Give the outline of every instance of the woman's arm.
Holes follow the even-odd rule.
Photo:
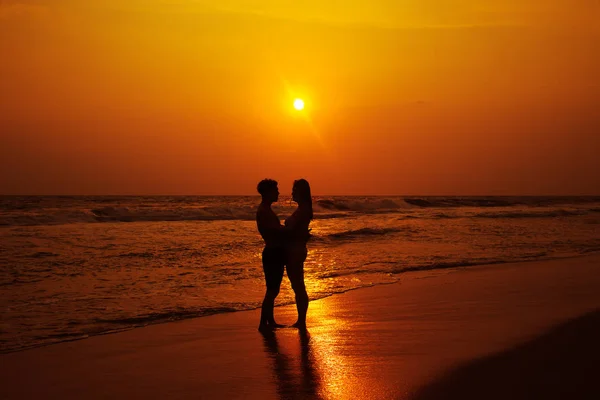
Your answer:
[[[310,237],[310,230],[308,226],[310,222],[307,211],[299,208],[292,214],[292,215],[285,220],[285,229],[292,234],[297,237],[301,237],[301,235],[305,234],[304,240],[308,240]]]
[[[299,225],[302,219],[302,211],[299,207],[292,215],[285,220],[285,228],[291,231],[296,229]]]

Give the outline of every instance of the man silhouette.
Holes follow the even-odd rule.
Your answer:
[[[257,228],[265,243],[264,249],[262,253],[262,261],[266,284],[266,293],[262,304],[259,330],[271,330],[277,327],[283,326],[276,323],[274,317],[274,305],[275,299],[279,293],[284,271],[286,260],[286,254],[284,246],[284,228],[281,224],[279,219],[271,207],[274,202],[278,201],[279,193],[277,181],[269,179],[264,179],[257,185],[257,189],[263,199],[258,207],[256,216]]]

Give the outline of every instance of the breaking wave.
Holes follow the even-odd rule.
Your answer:
[[[258,197],[204,197],[200,196],[164,197],[137,197],[117,196],[77,197],[27,196],[22,197],[0,196],[0,226],[58,225],[63,224],[82,223],[179,221],[254,220]],[[477,218],[516,218],[572,216],[599,212],[600,197],[388,197],[358,197],[341,196],[337,197],[315,197],[314,206],[315,218],[320,219],[342,218],[347,216],[375,214],[401,214],[401,218],[419,218],[434,219],[472,217]],[[289,215],[295,205],[288,200],[282,200],[274,207],[281,217]]]
[[[407,197],[403,199],[406,203],[417,207],[426,208],[445,208],[468,207],[513,207],[517,206],[528,207],[542,207],[572,204],[587,204],[600,202],[600,197],[596,196],[546,196],[542,197],[532,196],[525,196],[497,197],[493,196],[489,197],[481,197],[477,196],[469,197],[447,196],[449,197]]]
[[[408,231],[413,234],[415,231],[414,229],[406,228],[360,228],[362,229],[351,230],[333,233],[325,236],[322,238],[331,239],[358,239],[366,237],[384,236],[390,234],[404,232]]]

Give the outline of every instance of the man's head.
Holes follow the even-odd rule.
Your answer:
[[[279,194],[278,185],[277,181],[270,179],[264,179],[258,183],[257,187],[257,191],[261,194],[263,201],[272,202],[277,202]]]

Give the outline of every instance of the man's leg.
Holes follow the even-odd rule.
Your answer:
[[[262,303],[261,311],[261,315],[259,329],[261,329],[274,324],[274,315],[273,317],[274,303],[275,299],[278,293],[271,290],[267,289],[265,296]]]
[[[270,309],[270,318],[268,322],[270,326],[275,327],[283,327],[285,325],[277,324],[274,318],[274,303],[275,299],[280,292],[280,288],[283,278],[285,267],[285,252],[283,248],[278,248],[273,251],[272,269],[270,272],[270,284],[269,289],[274,296],[273,299],[273,303]]]
[[[274,303],[279,292],[282,279],[284,266],[282,263],[281,252],[276,249],[265,248],[263,252],[263,268],[267,288],[261,309],[261,317],[259,329],[269,328],[270,329],[281,326],[277,324],[274,319]]]

